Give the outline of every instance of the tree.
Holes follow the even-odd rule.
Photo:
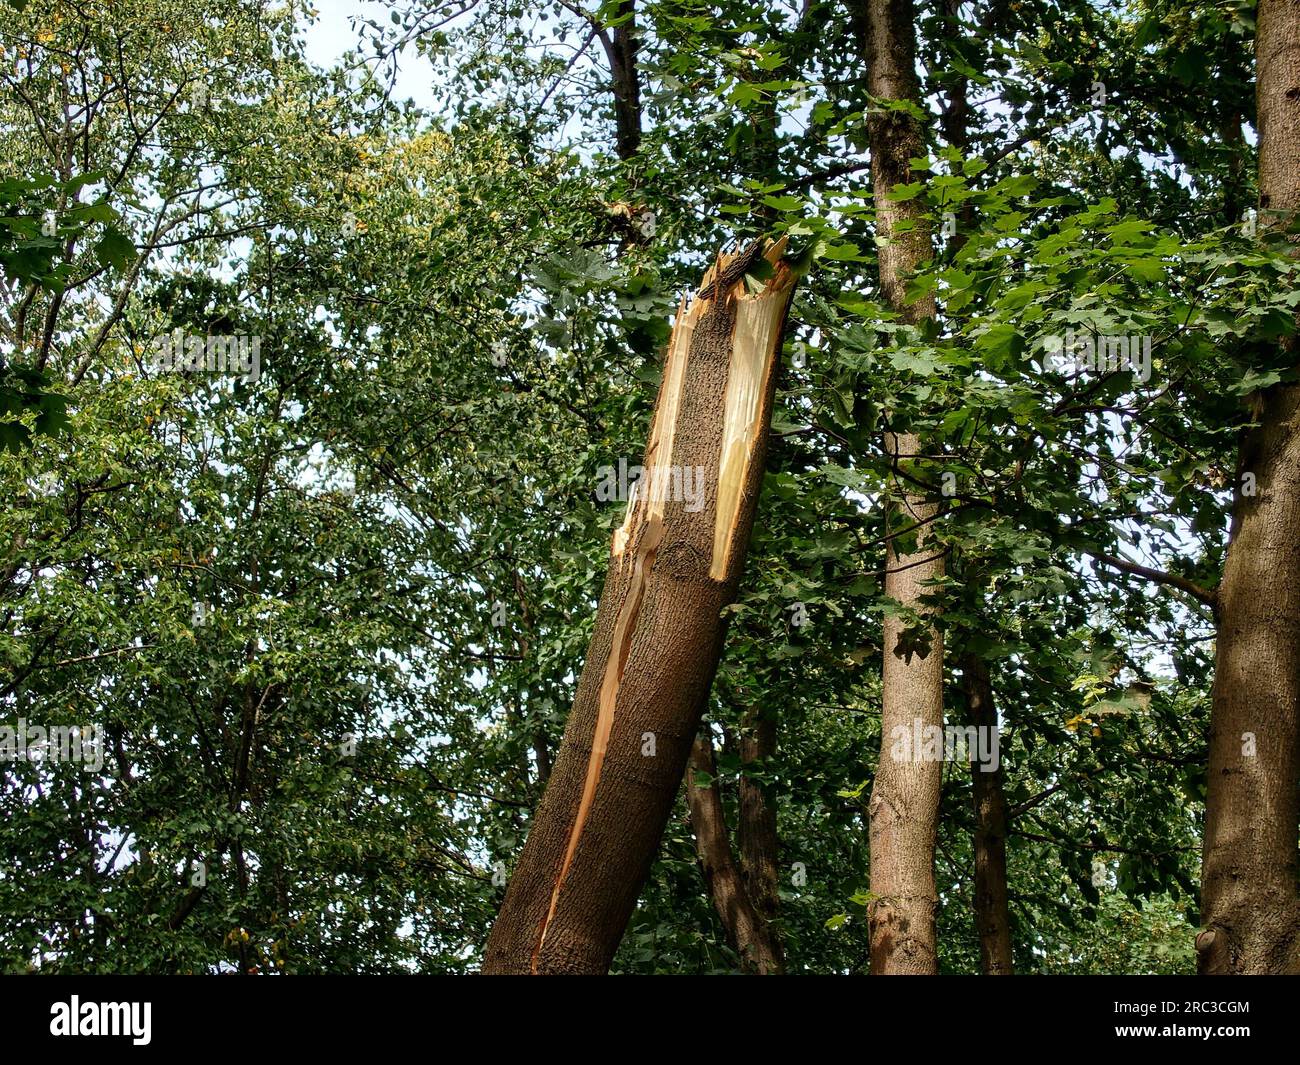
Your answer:
[[[1291,418],[1299,263],[1289,223],[1292,7],[1261,7],[1257,88],[1254,5],[1200,0],[975,0],[922,6],[867,2],[394,0],[358,10],[246,0],[18,0],[0,4],[0,487],[0,969],[24,972],[472,972],[487,968],[663,973],[940,971],[1185,973],[1205,968],[1286,969],[1294,922],[1290,809]],[[624,490],[665,415],[672,313],[717,251],[782,238],[798,285],[762,400],[771,428],[739,494],[746,530],[725,580],[671,581],[669,564],[713,552],[726,390],[719,374],[677,407],[710,473],[669,484],[658,551],[649,560],[652,498],[630,503]],[[204,345],[260,339],[257,379],[159,364],[157,346],[177,332]],[[103,762],[15,754],[14,735],[95,725]],[[918,725],[975,733],[974,750],[890,750]],[[1063,360],[1066,342],[1145,357],[1141,368]],[[901,938],[888,923],[915,889],[922,904]],[[755,258],[747,296],[774,281]],[[888,825],[889,796],[916,801]],[[601,701],[612,658],[620,694]]]
[[[1013,971],[1012,944],[1007,889],[1006,843],[1008,821],[1000,764],[992,767],[972,762],[972,788],[976,826],[974,838],[974,906],[983,975],[1011,975]],[[980,730],[996,731],[999,727],[987,665],[978,655],[969,653],[962,658],[963,685],[971,725]]]
[[[1300,658],[1300,583],[1289,565],[1300,544],[1300,386],[1290,382],[1271,385],[1252,398],[1253,424],[1245,429],[1240,440],[1230,542],[1217,596],[1218,632],[1211,724],[1202,880],[1204,929],[1197,938],[1198,968],[1202,974],[1300,973],[1300,900],[1297,896],[1297,832],[1300,820],[1296,781],[1300,773],[1300,677],[1285,665]],[[1300,18],[1293,4],[1265,0],[1258,7],[1256,48],[1260,219],[1266,235],[1292,242],[1300,198]],[[1294,360],[1294,336],[1282,342]]]
[[[779,243],[767,251],[757,242],[745,251],[719,257],[694,298],[678,310],[637,493],[613,539],[605,589],[574,706],[550,780],[485,951],[484,973],[603,973],[609,966],[652,860],[679,785],[721,653],[725,608],[735,596],[759,493],[775,378],[774,366],[794,280]],[[692,505],[688,478],[703,492]],[[753,271],[758,291],[746,290]]]
[[[885,746],[900,732],[910,736],[916,723],[923,729],[943,726],[943,636],[925,617],[934,610],[935,585],[943,579],[946,549],[936,544],[929,528],[939,506],[910,483],[909,466],[924,450],[916,433],[890,428],[884,440],[897,483],[905,486],[892,519],[884,594],[898,605],[884,619],[882,680],[882,752],[871,794],[872,973],[926,974],[936,972],[934,856],[942,763],[915,755],[884,757]],[[868,93],[875,102],[868,121],[878,238],[880,285],[884,303],[907,323],[917,325],[935,316],[934,298],[912,299],[905,290],[909,277],[933,256],[928,219],[922,204],[898,197],[898,189],[913,178],[912,162],[926,150],[920,116],[921,98],[915,72],[914,14],[910,0],[874,0],[853,6],[862,41]]]
[[[773,911],[760,912],[756,899],[766,900],[770,908],[776,885],[755,885],[765,867],[752,860],[742,870],[733,853],[718,784],[717,769],[711,737],[701,734],[695,739],[686,776],[687,799],[702,872],[711,898],[733,948],[741,958],[746,971],[759,975],[776,975],[784,970],[781,950],[772,925]]]

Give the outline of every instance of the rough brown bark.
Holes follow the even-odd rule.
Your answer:
[[[1238,470],[1255,475],[1255,494],[1236,497],[1229,550],[1218,598],[1219,611],[1202,878],[1202,932],[1197,939],[1199,969],[1203,974],[1300,972],[1300,904],[1296,892],[1297,779],[1300,764],[1300,584],[1292,564],[1300,543],[1300,386],[1280,384],[1256,397],[1255,424],[1242,435]],[[1300,205],[1300,5],[1293,0],[1265,0],[1259,5],[1256,42],[1259,149],[1260,222],[1266,229],[1288,226]]]
[[[1300,208],[1300,105],[1300,2],[1296,0],[1260,0],[1257,10],[1256,64],[1256,115],[1259,145],[1259,186],[1261,219],[1270,224],[1288,224]]]
[[[917,720],[923,728],[943,723],[943,649],[941,633],[932,626],[925,630],[928,646],[915,650],[899,647],[906,626],[900,617],[885,617],[882,680],[882,751],[869,803],[871,864],[869,917],[872,974],[932,974],[937,972],[934,863],[943,764],[914,757],[894,758],[889,753],[895,729],[911,733]],[[896,203],[887,197],[895,186],[913,180],[909,159],[926,154],[920,123],[906,112],[872,107],[867,121],[877,233],[880,286],[884,300],[910,323],[935,316],[932,297],[909,303],[904,295],[907,277],[933,255],[931,230],[920,198]],[[914,10],[910,0],[851,0],[851,10],[864,52],[867,91],[873,98],[921,103],[915,64]],[[914,548],[900,552],[892,538],[886,554],[885,594],[902,604],[926,614],[927,583],[944,575],[944,560],[927,533],[938,504],[913,491],[904,491],[894,509],[891,530],[921,524]],[[887,432],[884,444],[896,467],[922,450],[915,434]]]
[[[757,910],[744,877],[734,858],[728,834],[718,783],[713,747],[709,735],[701,733],[695,740],[686,777],[688,806],[704,880],[729,941],[739,956],[745,972],[760,975],[777,975],[783,971],[783,958],[767,919]],[[710,782],[702,787],[697,781],[697,774],[705,774]]]
[[[1242,495],[1239,477],[1228,553],[1218,598],[1219,616],[1209,755],[1207,802],[1202,871],[1202,933],[1197,937],[1198,969],[1203,974],[1300,973],[1300,900],[1297,896],[1297,780],[1300,775],[1300,577],[1295,564],[1300,548],[1300,385],[1274,385],[1256,397],[1255,425],[1243,432],[1238,470],[1255,474],[1255,495]],[[1256,51],[1259,146],[1260,223],[1266,227],[1287,226],[1300,208],[1300,1],[1262,0],[1258,6]]]
[[[975,915],[983,975],[1013,975],[1006,862],[1007,812],[1000,762],[996,769],[988,769],[973,758],[971,762],[975,819],[974,848],[975,872]],[[997,730],[998,722],[992,687],[986,663],[976,655],[966,654],[962,659],[963,686],[967,703],[970,724],[980,729]]]
[[[774,757],[776,748],[776,719],[770,714],[757,709],[749,714],[740,741],[741,778],[739,784],[739,839],[742,875],[751,901],[762,919],[770,926],[779,915],[778,858],[779,842],[775,804],[764,785],[746,770],[756,766],[762,767]],[[779,935],[773,930],[771,936],[777,956],[782,957]]]
[[[725,628],[721,612],[735,597],[761,482],[774,385],[774,369],[793,281],[778,244],[766,253],[775,273],[758,293],[747,293],[743,276],[761,254],[758,243],[745,252],[720,258],[695,298],[677,317],[646,455],[644,481],[652,482],[661,470],[702,469],[703,506],[692,514],[681,499],[657,499],[647,490],[629,505],[624,525],[615,534],[608,575],[572,712],[544,796],[485,949],[484,973],[604,973],[612,960],[666,824],[719,660]]]
[[[642,135],[640,91],[637,58],[638,47],[634,0],[624,0],[617,13],[627,18],[614,28],[608,58],[611,66],[616,124],[616,148],[619,158],[626,161],[633,157],[639,149]]]

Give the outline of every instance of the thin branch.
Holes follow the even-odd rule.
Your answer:
[[[1141,565],[1107,553],[1090,551],[1085,548],[1085,553],[1100,562],[1126,573],[1144,578],[1153,582],[1176,588],[1184,592],[1210,607],[1217,617],[1218,611],[1218,595],[1216,590],[1207,589],[1188,578]]]

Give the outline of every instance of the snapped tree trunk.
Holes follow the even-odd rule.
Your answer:
[[[731,944],[738,955],[745,972],[758,975],[775,975],[783,972],[783,959],[767,918],[758,911],[746,880],[735,860],[729,839],[721,797],[712,742],[706,732],[695,739],[686,778],[688,806],[702,872],[708,891]],[[700,774],[707,781],[701,784]]]
[[[761,486],[778,354],[794,278],[782,257],[784,240],[765,252],[771,276],[750,292],[745,277],[764,256],[761,241],[740,253],[720,257],[691,303],[684,300],[674,324],[640,481],[613,541],[607,578],[573,709],[547,786],[485,950],[484,973],[604,973],[612,960],[656,851],[679,786],[720,657],[724,632],[723,609],[735,598]]]
[[[943,724],[943,646],[941,633],[932,625],[909,633],[904,617],[886,616],[883,627],[882,710],[882,750],[870,798],[870,971],[874,974],[932,974],[937,972],[934,858],[943,764],[921,758],[911,744],[901,758],[891,739]],[[868,93],[873,99],[867,122],[877,231],[880,286],[885,301],[913,324],[936,313],[932,296],[909,303],[905,296],[906,279],[934,253],[925,204],[919,198],[898,202],[888,199],[892,189],[913,179],[909,159],[926,154],[919,120],[903,110],[883,110],[875,100],[903,100],[923,108],[916,71],[912,0],[853,0],[851,7],[864,52]],[[885,594],[923,616],[931,610],[922,600],[933,592],[927,585],[945,574],[943,556],[932,544],[928,529],[939,505],[914,490],[904,490],[889,519],[890,532],[916,527],[914,547],[899,551],[899,540],[891,536],[886,554]],[[884,444],[896,470],[922,449],[915,434],[887,432]]]
[[[1297,781],[1300,774],[1300,577],[1295,564],[1300,552],[1300,384],[1278,384],[1256,396],[1255,424],[1243,434],[1229,548],[1220,590],[1202,867],[1202,931],[1196,939],[1201,974],[1300,974],[1300,900],[1297,896]],[[1300,4],[1295,0],[1260,0],[1256,42],[1260,220],[1265,229],[1291,226],[1300,207]],[[1246,473],[1254,476],[1253,495],[1242,491]]]
[[[1007,812],[1000,761],[996,768],[988,768],[973,758],[971,762],[975,824],[974,841],[975,885],[975,917],[981,957],[981,975],[1013,975],[1006,862]],[[963,685],[968,707],[968,724],[991,733],[999,727],[987,664],[978,655],[966,654],[962,660]]]

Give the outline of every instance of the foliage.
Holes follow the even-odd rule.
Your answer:
[[[937,298],[938,320],[915,327],[881,305],[864,117],[893,103],[866,97],[855,28],[842,4],[638,3],[643,143],[633,159],[616,158],[604,35],[626,16],[623,6],[393,0],[355,19],[356,51],[319,70],[303,51],[320,13],[250,0],[34,0],[0,10],[0,263],[5,279],[1,396],[0,721],[99,726],[102,766],[27,760],[0,764],[0,966],[9,971],[473,971],[562,731],[622,507],[597,495],[601,467],[640,462],[669,315],[723,242],[786,233],[804,271],[786,347],[758,524],[710,710],[726,807],[735,824],[736,736],[756,709],[779,721],[777,755],[742,770],[767,785],[779,811],[782,941],[793,973],[866,970],[866,801],[879,752],[880,650],[886,541],[906,547],[916,530],[884,518],[894,479],[882,431],[917,430],[932,449],[903,463],[905,477],[950,501],[934,530],[953,563],[934,593],[949,648],[989,660],[1002,716],[1016,964],[1023,972],[1190,971],[1213,633],[1204,603],[1101,562],[1117,555],[1210,588],[1222,567],[1238,433],[1257,389],[1295,376],[1278,340],[1294,333],[1296,263],[1241,224],[1251,193],[1251,6],[1148,0],[1125,5],[991,0],[918,20],[931,151],[893,196],[927,203],[938,252],[908,292]],[[681,804],[616,961],[619,973],[726,972],[736,968],[701,880]],[[947,765],[937,862],[943,970],[974,971],[970,774]],[[175,334],[259,339],[259,374],[160,371],[152,356]],[[1151,374],[1060,372],[1046,357],[1062,335],[1151,338]],[[388,76],[413,66],[430,73],[438,107],[398,100]],[[962,137],[950,114],[955,93],[970,95]],[[965,720],[955,676],[945,709]]]

